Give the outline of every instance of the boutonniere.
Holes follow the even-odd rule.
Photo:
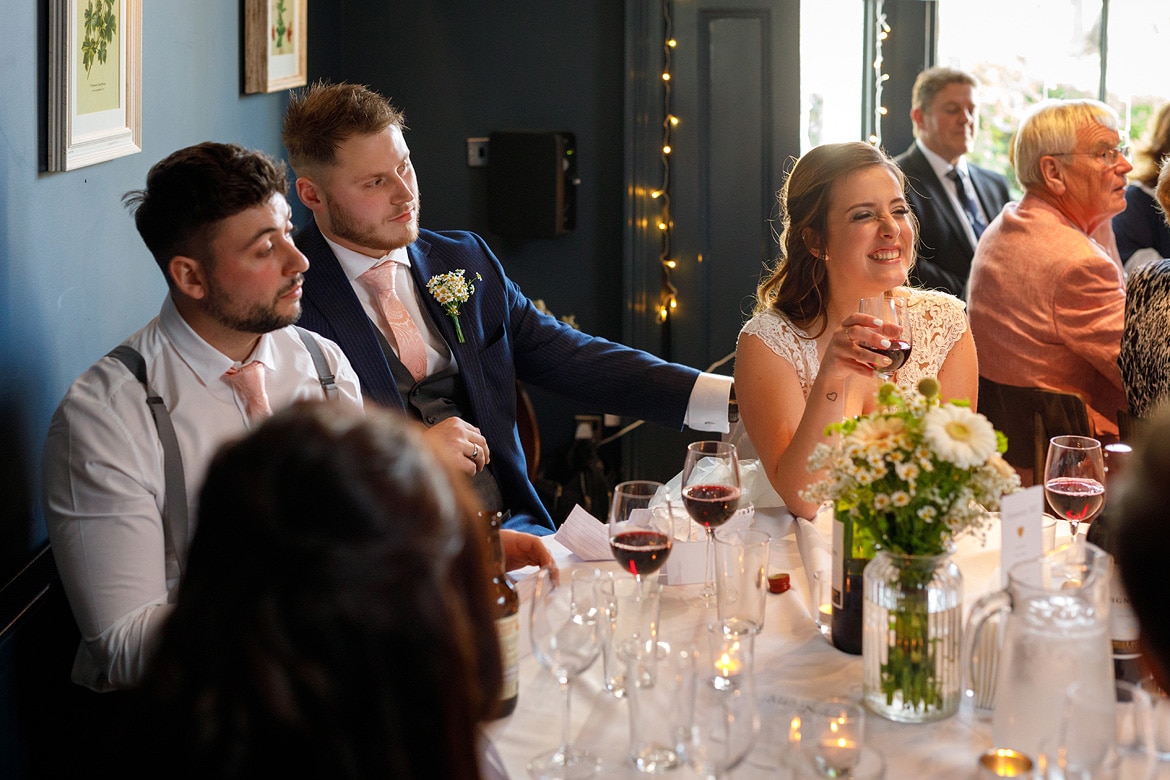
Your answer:
[[[438,302],[453,321],[459,343],[464,343],[465,340],[459,323],[460,306],[468,300],[475,291],[475,286],[464,278],[465,270],[460,269],[448,273],[436,275],[430,278],[426,285],[428,290]],[[480,274],[476,273],[475,280],[482,281]]]

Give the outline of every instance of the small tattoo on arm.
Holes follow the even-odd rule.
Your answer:
[[[838,394],[837,392],[828,392],[825,397],[831,402],[837,400]]]

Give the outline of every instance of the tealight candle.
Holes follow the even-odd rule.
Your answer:
[[[1014,750],[1003,748],[994,748],[985,752],[980,758],[980,776],[987,778],[1014,777],[1023,777],[1031,773],[1033,766],[1032,760],[1027,756]]]
[[[742,669],[742,663],[728,653],[723,653],[715,662],[716,669],[721,676],[725,678],[730,678],[739,674]]]
[[[858,743],[845,737],[837,737],[839,738],[822,740],[817,746],[816,760],[821,771],[831,777],[835,777],[848,771],[858,764],[861,751]]]
[[[713,672],[710,682],[713,687],[720,690],[727,690],[737,687],[740,682],[740,676],[751,672],[753,636],[750,632],[741,633],[721,623],[714,623],[709,626],[710,655]]]

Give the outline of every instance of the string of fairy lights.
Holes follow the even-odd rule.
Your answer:
[[[651,192],[651,197],[658,202],[660,210],[657,226],[661,236],[661,251],[659,257],[662,273],[662,286],[658,308],[658,322],[665,324],[678,307],[678,291],[673,282],[673,271],[678,265],[677,260],[672,257],[672,240],[673,222],[671,212],[670,189],[671,184],[670,175],[672,147],[672,133],[679,121],[672,111],[672,53],[677,44],[672,32],[671,0],[663,0],[662,9],[664,20],[663,64],[661,77],[663,85],[664,105],[663,132],[661,148],[662,176],[661,186]]]
[[[887,107],[882,104],[883,85],[890,78],[889,74],[883,72],[883,43],[888,37],[891,30],[884,9],[884,0],[877,0],[875,7],[875,31],[874,49],[875,55],[873,63],[874,73],[874,129],[869,138],[869,143],[877,147],[881,146],[881,130],[883,118],[887,113]]]

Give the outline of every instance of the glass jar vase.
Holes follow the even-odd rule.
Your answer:
[[[935,721],[955,714],[960,704],[962,679],[960,662],[962,605],[962,576],[948,554],[915,556],[879,551],[864,571],[863,637],[863,697],[867,707],[878,715],[893,721],[915,723]]]

